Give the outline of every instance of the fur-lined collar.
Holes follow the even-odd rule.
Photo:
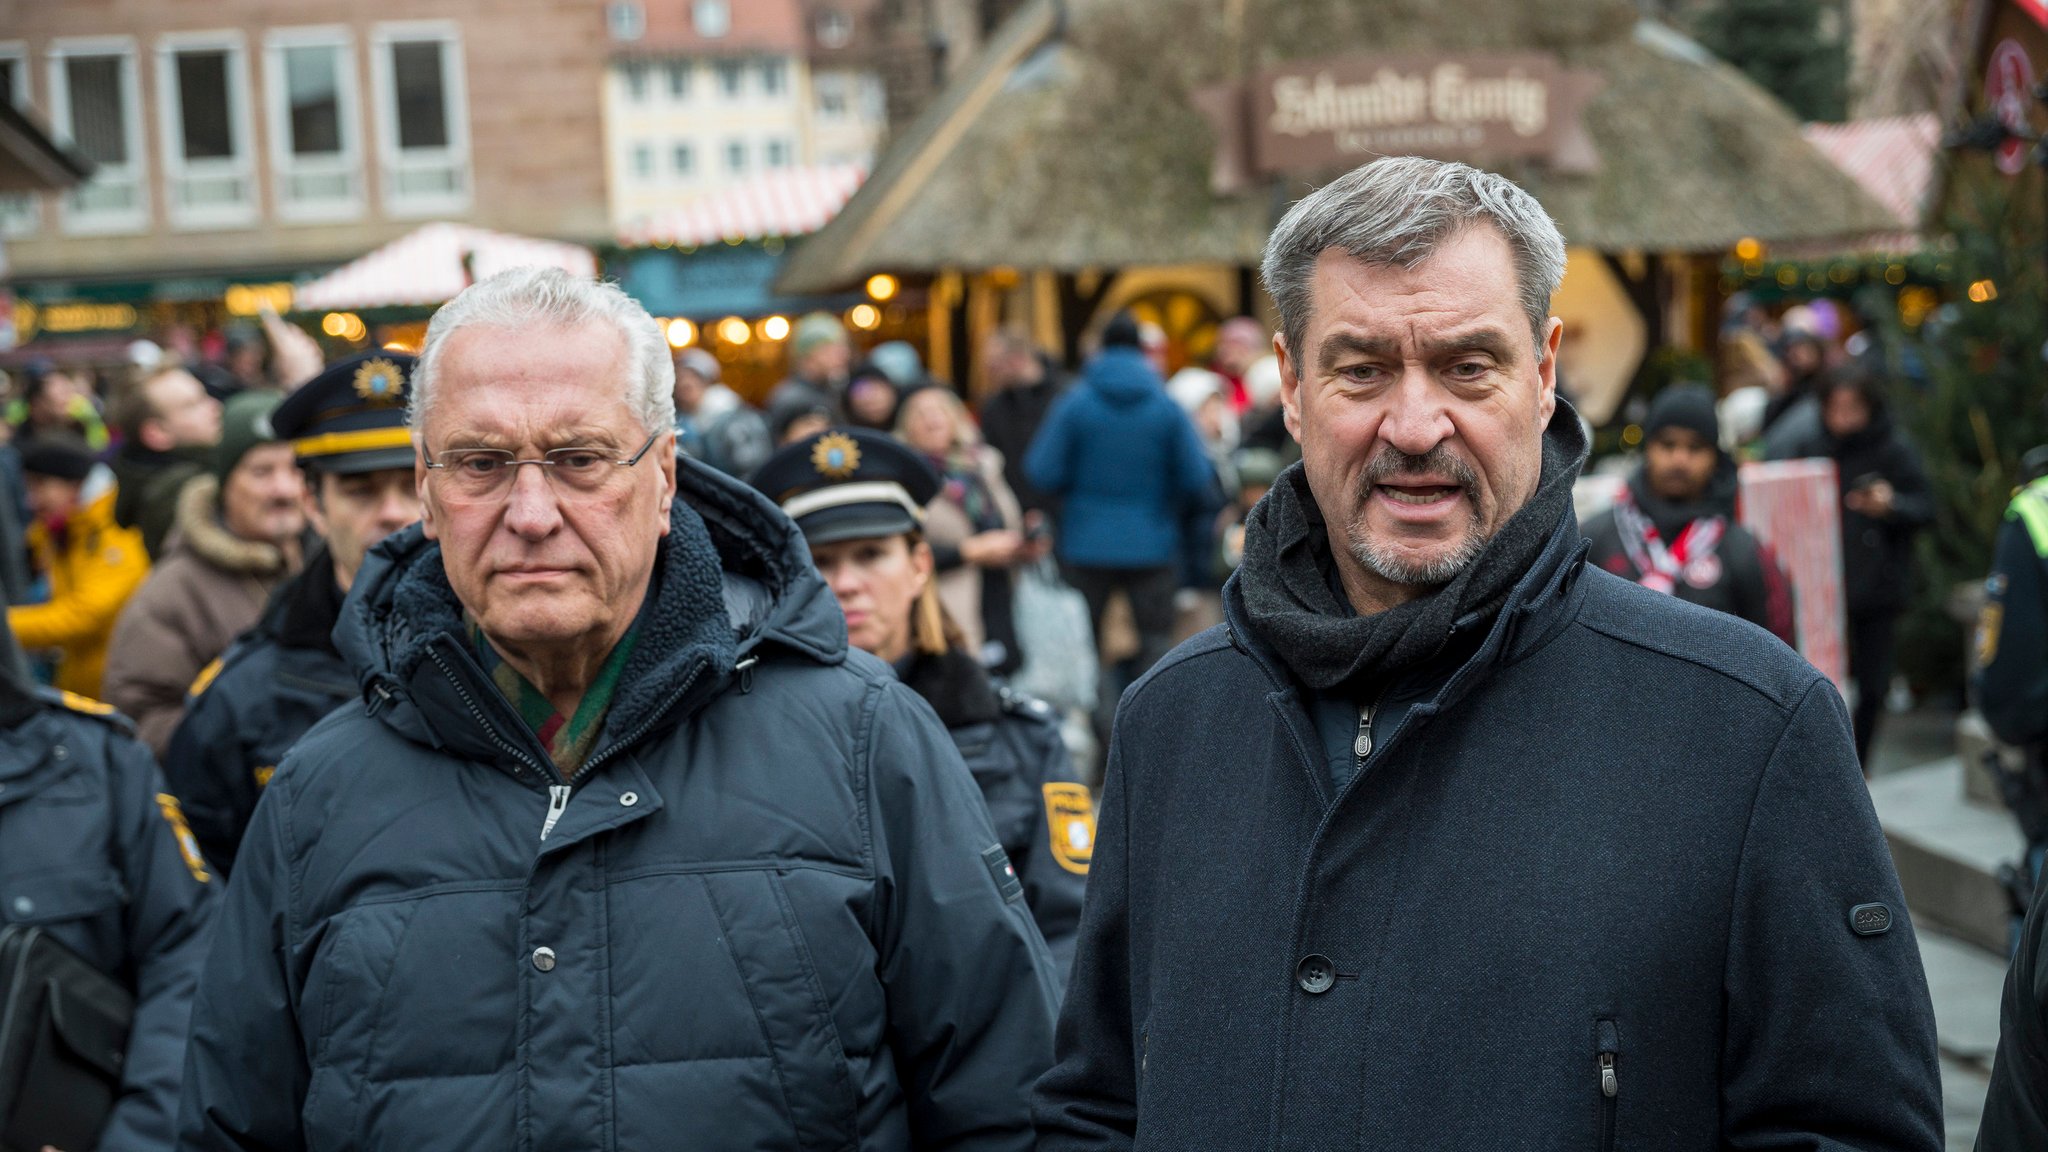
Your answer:
[[[175,522],[178,539],[172,550],[187,550],[208,565],[231,573],[270,576],[285,571],[289,561],[282,549],[267,542],[246,540],[230,532],[221,520],[218,507],[219,482],[209,473],[192,477],[179,491]]]

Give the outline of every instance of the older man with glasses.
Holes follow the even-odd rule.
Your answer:
[[[652,318],[613,287],[522,269],[479,283],[437,313],[412,380],[411,414],[423,522],[379,544],[351,587],[335,635],[364,695],[311,730],[274,774],[245,837],[194,1016],[182,1128],[188,1148],[341,1148],[1023,1149],[1032,1145],[1026,1090],[1049,1062],[1056,977],[974,784],[933,713],[874,659],[848,649],[844,625],[794,526],[759,494],[675,454],[669,352]]]

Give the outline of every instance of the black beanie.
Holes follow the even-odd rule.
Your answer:
[[[1681,385],[1665,389],[1653,399],[1644,426],[1645,439],[1653,437],[1662,429],[1674,426],[1690,430],[1701,436],[1711,446],[1719,448],[1719,431],[1715,395],[1709,388],[1699,385]]]
[[[1103,348],[1122,347],[1137,348],[1141,346],[1140,328],[1137,320],[1130,312],[1121,310],[1111,317],[1102,332],[1101,343]]]
[[[62,437],[38,437],[27,442],[21,449],[21,464],[24,474],[54,477],[74,482],[83,482],[94,467],[94,458],[82,443]]]

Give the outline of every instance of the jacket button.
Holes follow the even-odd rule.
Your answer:
[[[535,949],[532,954],[531,961],[535,968],[543,973],[552,971],[556,965],[556,954],[551,948],[543,946]]]
[[[1321,994],[1333,987],[1335,979],[1334,963],[1328,958],[1319,954],[1313,954],[1300,961],[1297,968],[1298,985],[1309,994]]]
[[[61,761],[68,759],[68,749],[62,745],[55,745],[52,751],[54,759]]]
[[[620,795],[619,802],[622,806],[629,807],[634,806],[638,801],[637,793],[632,791],[626,791]]]
[[[11,907],[15,915],[25,917],[31,915],[35,907],[34,901],[26,896],[18,896],[12,902]]]

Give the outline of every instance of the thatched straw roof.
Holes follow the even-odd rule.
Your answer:
[[[1537,167],[1509,168],[1554,213],[1569,242],[1608,250],[1715,251],[1749,235],[1770,242],[1822,239],[1894,228],[1892,217],[1806,141],[1789,111],[1736,71],[1660,25],[1639,21],[1633,0],[1280,0],[1031,0],[1001,29],[985,51],[890,148],[842,216],[795,249],[779,283],[784,292],[836,289],[876,270],[907,271],[1013,266],[1063,269],[1182,263],[1253,264],[1279,211],[1314,185],[1308,180],[1223,198],[1212,193],[1209,176],[1215,136],[1189,94],[1287,59],[1343,53],[1544,51],[1605,78],[1584,116],[1602,163],[1591,175],[1563,175]]]

